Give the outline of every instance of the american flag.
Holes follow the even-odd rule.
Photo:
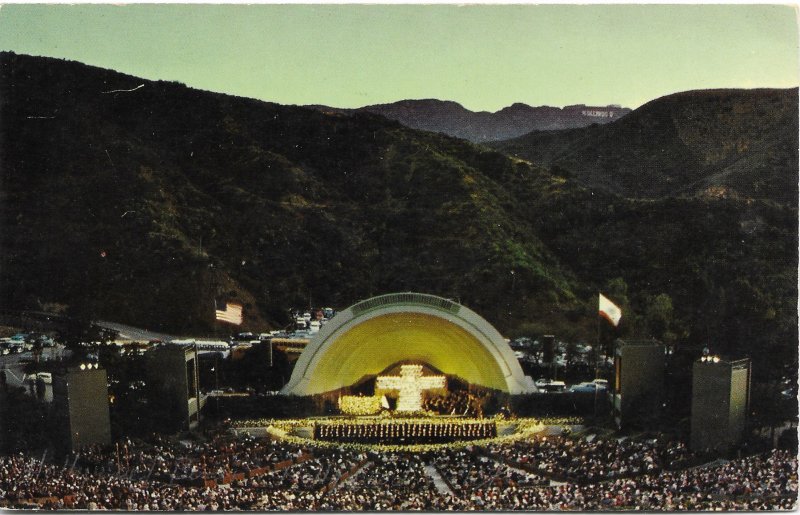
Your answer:
[[[220,303],[216,303],[215,318],[219,321],[230,323],[236,325],[241,325],[243,320],[242,306],[234,303],[227,302],[220,307]]]

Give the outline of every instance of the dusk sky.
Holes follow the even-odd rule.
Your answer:
[[[518,101],[532,105],[617,104],[634,107],[671,92],[712,88],[794,87],[798,85],[798,20],[793,6],[755,5],[476,5],[151,5],[8,5],[0,7],[0,50],[70,59],[146,78],[179,81],[193,87],[288,104],[325,104],[338,107],[354,107],[411,98],[436,98],[456,101],[473,110],[497,110]]]

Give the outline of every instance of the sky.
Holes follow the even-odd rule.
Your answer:
[[[150,79],[178,81],[197,88],[287,104],[323,104],[338,107],[356,107],[405,99],[434,98],[457,101],[471,110],[495,111],[518,101],[532,105],[617,104],[635,108],[648,101],[676,91],[715,88],[794,87],[799,83],[797,11],[793,5],[468,5],[248,5],[154,4],[122,5],[7,4],[0,7],[0,50],[70,59]]]

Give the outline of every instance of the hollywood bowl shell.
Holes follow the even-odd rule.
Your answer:
[[[536,390],[530,378],[525,376],[509,345],[492,325],[473,311],[455,302],[438,296],[410,292],[383,295],[362,301],[336,314],[311,341],[298,360],[290,380],[282,390],[283,394],[303,396],[326,393],[354,384],[366,376],[375,375],[396,363],[410,361],[427,364],[449,375],[456,376],[470,383],[514,394],[525,393]]]

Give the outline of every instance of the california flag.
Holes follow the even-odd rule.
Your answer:
[[[601,294],[599,294],[599,315],[607,319],[610,323],[616,327],[618,325],[622,315],[621,309],[607,298]]]

